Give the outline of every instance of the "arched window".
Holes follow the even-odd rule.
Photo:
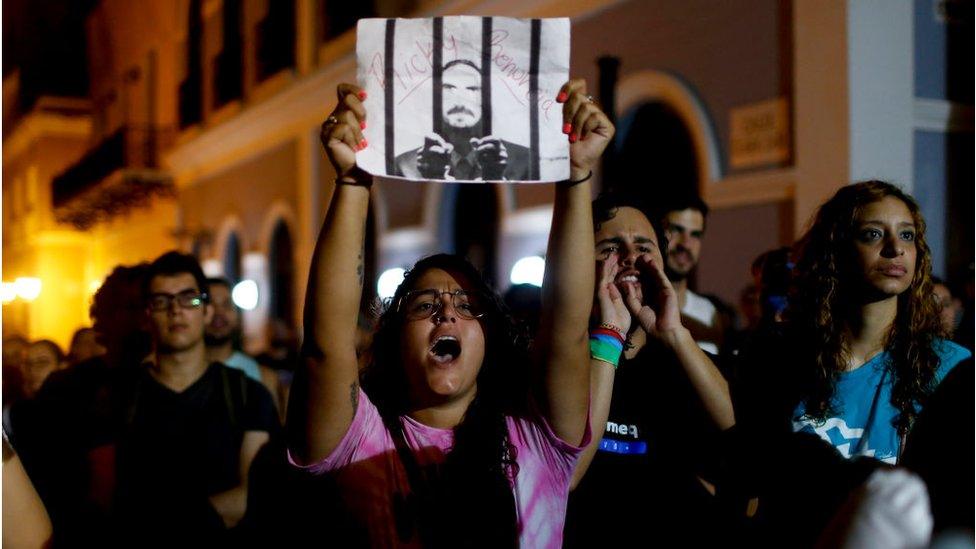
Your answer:
[[[295,272],[293,242],[288,228],[284,221],[278,220],[273,231],[269,252],[270,280],[269,313],[271,319],[281,319],[288,327],[294,327],[295,322],[294,313],[294,276]]]
[[[609,182],[613,190],[637,195],[642,198],[654,198],[653,202],[662,203],[673,193],[697,193],[700,179],[698,158],[691,133],[679,114],[666,104],[657,100],[640,104],[626,112],[619,122],[620,133],[618,138],[617,171]]]

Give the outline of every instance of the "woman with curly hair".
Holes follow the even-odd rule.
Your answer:
[[[810,228],[796,244],[794,275],[784,324],[774,338],[764,338],[744,361],[744,378],[737,392],[736,413],[752,451],[760,447],[778,447],[778,462],[756,455],[755,469],[767,469],[757,475],[760,511],[803,516],[808,528],[819,523],[808,514],[798,513],[795,506],[763,505],[763,492],[775,502],[777,493],[791,500],[819,501],[816,512],[824,514],[879,461],[897,464],[905,437],[930,394],[952,368],[971,353],[944,338],[932,292],[930,251],[925,239],[925,224],[915,200],[895,186],[881,181],[867,181],[843,187],[819,209]],[[870,457],[851,467],[847,460]]]
[[[552,226],[548,248],[541,324],[530,356],[500,301],[465,259],[441,254],[419,261],[402,282],[379,322],[372,346],[372,361],[360,375],[356,357],[356,327],[363,282],[362,255],[371,177],[356,168],[355,152],[365,147],[365,92],[347,83],[338,87],[339,104],[322,127],[322,142],[339,179],[313,257],[305,314],[304,367],[299,371],[288,414],[290,461],[311,474],[331,476],[349,514],[349,524],[363,535],[358,544],[388,547],[560,547],[569,485],[578,456],[588,443],[589,357],[587,324],[594,282],[589,179],[615,128],[586,94],[585,82],[573,79],[559,91],[569,142],[570,180],[556,184]]]

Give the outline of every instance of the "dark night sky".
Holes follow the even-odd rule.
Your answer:
[[[86,96],[88,91],[86,48],[84,21],[86,15],[96,2],[92,0],[4,0],[2,4],[3,24],[3,75],[7,76],[16,68],[21,68],[21,105],[28,108],[39,95]]]

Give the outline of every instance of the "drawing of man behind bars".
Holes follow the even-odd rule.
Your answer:
[[[482,70],[470,60],[456,59],[444,65],[442,70],[441,91],[442,96],[440,134],[435,131],[425,137],[424,145],[396,156],[396,175],[418,179],[445,180],[475,180],[492,181],[529,179],[529,148],[493,136],[484,130],[492,123],[483,118]]]

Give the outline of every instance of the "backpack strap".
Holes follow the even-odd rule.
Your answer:
[[[232,371],[230,368],[220,364],[221,384],[221,388],[232,429],[239,429],[241,416],[247,404],[248,384],[248,377],[241,372],[236,370]],[[237,383],[232,383],[230,378],[234,374],[237,378]]]

